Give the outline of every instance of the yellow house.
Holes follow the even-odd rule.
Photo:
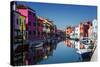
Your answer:
[[[25,22],[26,17],[22,15],[21,14],[19,18],[20,20],[19,19],[20,23],[19,28],[23,35],[22,34],[24,41],[26,38],[26,20]]]

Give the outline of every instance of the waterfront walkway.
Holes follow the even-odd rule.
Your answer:
[[[97,61],[97,46],[92,56],[91,61]]]

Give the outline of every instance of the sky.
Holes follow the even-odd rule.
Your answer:
[[[63,30],[67,27],[66,26],[72,25],[73,26],[77,26],[80,22],[85,21],[91,21],[96,18],[97,18],[97,7],[96,6],[92,6],[80,5],[64,4],[58,4],[50,3],[46,3],[32,2],[24,2],[18,1],[17,4],[22,4],[29,7],[34,10],[36,11],[36,15],[39,16],[44,17],[42,18],[47,18],[53,21],[53,22],[57,27],[59,29]]]

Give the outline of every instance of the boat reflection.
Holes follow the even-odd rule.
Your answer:
[[[64,62],[70,62],[74,61],[72,62],[83,61],[89,61],[92,55],[92,52],[93,44],[87,44],[89,43],[84,41],[84,44],[83,41],[77,41],[69,39],[67,39],[63,41],[61,40],[47,40],[49,41],[39,43],[34,45],[30,47],[28,45],[26,46],[22,45],[24,46],[20,46],[20,48],[16,49],[15,53],[16,51],[15,59],[14,57],[15,61],[14,62],[19,65],[32,65],[45,63],[61,62],[59,61]],[[23,49],[25,50],[20,50]],[[46,62],[45,61],[46,59]]]
[[[75,48],[76,49],[76,53],[80,54],[82,59],[82,61],[90,61],[91,57],[93,53],[93,51],[94,46],[92,45],[94,45],[91,40],[91,42],[87,41],[89,42],[85,41],[86,42],[82,41],[78,41],[67,39],[63,42],[68,46],[66,47]],[[92,46],[93,48],[91,48]]]
[[[64,44],[68,47],[78,49],[76,50],[83,49],[88,49],[89,45],[82,43],[84,42],[72,40],[70,39],[66,39],[64,42]]]

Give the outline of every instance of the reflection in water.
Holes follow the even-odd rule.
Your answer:
[[[47,64],[50,63],[48,64],[57,63],[64,63],[69,62],[67,63],[72,62],[77,62],[81,61],[81,56],[80,55],[76,53],[75,49],[73,48],[66,47],[66,44],[65,46],[64,41],[60,41],[62,42],[57,43],[56,51],[55,49],[52,53],[54,55],[50,56],[49,57],[47,60],[44,59],[37,64]]]
[[[46,59],[44,60],[48,59],[48,56],[52,56],[53,50],[56,49],[57,44],[56,40],[55,42],[52,42],[48,43],[50,42],[45,42],[43,45],[36,47],[35,46],[30,48],[30,49],[27,54],[25,58],[25,64],[26,64],[30,65],[39,63],[41,60]],[[27,55],[28,55],[28,56],[27,57]]]
[[[67,39],[64,41],[64,43],[67,47],[74,48],[78,50],[80,49],[84,49],[88,47],[82,43],[83,42],[73,40]]]
[[[63,41],[59,40],[54,40],[47,42],[39,44],[35,46],[29,47],[27,51],[23,52],[22,56],[21,54],[22,57],[19,57],[23,59],[23,63],[22,64],[26,65],[41,64],[46,64],[59,63],[74,62],[78,62],[82,61],[82,59],[81,55],[76,52],[78,50],[82,49],[86,49],[87,47],[87,45],[85,45],[79,41],[69,40],[71,39],[67,39]]]
[[[65,45],[69,47],[74,48],[75,46],[75,44],[74,46],[75,42],[69,39],[66,39],[64,42]]]
[[[81,55],[81,60],[84,61],[90,61],[91,57],[93,53],[94,44],[91,42],[93,41],[89,42],[89,40],[76,41],[74,40],[67,39],[63,42],[68,46],[66,47],[75,48],[77,53]],[[91,47],[92,47],[92,48],[91,49]]]

